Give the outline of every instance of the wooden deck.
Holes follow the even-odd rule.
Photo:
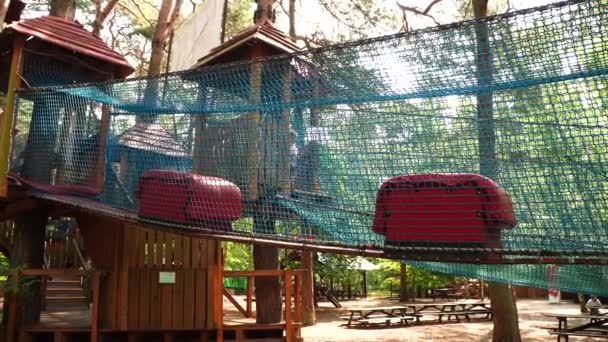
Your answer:
[[[19,328],[19,342],[42,341],[62,342],[67,341],[87,341],[90,334],[90,311],[84,304],[79,307],[70,305],[71,306],[57,306],[41,314],[41,320],[39,324]],[[105,341],[107,337],[111,337],[110,341],[161,341],[165,342],[172,341],[216,341],[216,330],[180,329],[169,330],[165,329],[148,329],[140,331],[119,331],[100,328],[100,341]],[[274,342],[285,341],[284,334],[285,323],[261,325],[255,325],[255,319],[235,319],[224,321],[223,335],[224,341],[247,341]],[[277,337],[259,339],[261,331],[270,332]],[[297,341],[302,341],[298,337]]]
[[[301,316],[301,299],[300,292],[303,270],[216,271],[212,284],[218,289],[214,293],[214,316],[215,328],[185,328],[180,325],[172,327],[153,327],[120,329],[114,328],[110,329],[99,326],[99,273],[73,270],[44,270],[26,269],[15,275],[13,282],[21,275],[55,276],[69,274],[77,275],[91,273],[93,277],[92,286],[93,292],[91,305],[77,301],[75,302],[47,301],[47,310],[41,313],[39,324],[16,327],[16,310],[9,309],[7,324],[7,330],[2,333],[6,341],[13,341],[17,340],[21,342],[42,341],[62,342],[67,341],[161,341],[165,342],[176,341],[217,341],[300,342]],[[222,282],[223,277],[239,277],[276,276],[283,278],[285,282],[284,321],[273,324],[256,324],[253,317],[248,318],[230,317],[222,308],[224,301]],[[10,303],[15,303],[15,296],[9,296]]]

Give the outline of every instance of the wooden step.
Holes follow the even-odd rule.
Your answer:
[[[61,292],[68,293],[81,293],[84,291],[82,287],[47,287],[46,290],[49,293],[54,294],[63,293]]]
[[[52,280],[47,280],[47,284],[55,285],[58,284],[71,284],[80,286],[80,280],[76,279],[50,279]]]
[[[55,296],[46,296],[46,300],[51,301],[82,301],[86,300],[86,297],[84,296],[63,296],[57,295]]]

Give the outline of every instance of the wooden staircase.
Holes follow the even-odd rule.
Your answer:
[[[63,310],[68,311],[71,309],[81,309],[85,306],[88,306],[87,300],[80,276],[56,276],[47,280],[46,285],[46,311],[54,311]]]

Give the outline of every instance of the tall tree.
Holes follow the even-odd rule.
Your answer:
[[[263,324],[280,322],[282,318],[282,310],[281,287],[278,277],[256,277],[255,284],[257,323]],[[254,266],[256,270],[263,269],[270,269],[275,270],[279,269],[278,248],[269,246],[254,245],[253,257],[254,259]],[[254,16],[254,20],[256,24],[260,24],[272,18],[274,0],[256,0],[257,6]],[[253,231],[261,233],[275,232],[276,228],[276,223],[274,218],[265,216],[262,212],[260,215],[254,215],[254,224]]]
[[[521,337],[518,322],[518,314],[514,295],[509,285],[502,283],[489,282],[489,295],[493,312],[493,342],[521,342]],[[492,179],[496,179],[498,170],[495,157],[496,151],[496,142],[493,112],[493,95],[491,91],[477,93],[477,107],[480,173]],[[486,22],[478,22],[475,26],[475,32],[477,43],[476,61],[477,65],[477,80],[479,85],[486,85],[491,83],[492,77],[491,52],[490,47],[488,27]],[[484,18],[487,14],[488,0],[472,0],[474,15],[476,19]]]
[[[76,0],[50,0],[49,5],[49,14],[55,16],[62,17],[67,19],[74,20],[77,6]]]
[[[181,7],[183,0],[162,0],[161,7],[158,16],[156,26],[152,40],[152,47],[149,65],[148,68],[148,76],[155,76],[161,73],[162,63],[167,42],[170,35],[173,29]]]
[[[96,13],[95,18],[93,24],[93,28],[92,32],[97,36],[99,36],[103,27],[105,21],[118,2],[118,0],[110,0],[104,4],[102,4],[102,0],[94,0]]]
[[[9,8],[10,2],[10,0],[0,0],[0,24],[3,24]]]

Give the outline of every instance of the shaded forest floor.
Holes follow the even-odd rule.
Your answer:
[[[381,341],[385,342],[408,341],[442,341],[461,342],[477,341],[482,342],[491,341],[492,327],[492,322],[487,320],[479,320],[471,322],[455,323],[442,323],[424,322],[424,317],[422,324],[404,327],[369,329],[350,329],[340,326],[344,321],[339,318],[345,315],[347,308],[399,305],[397,301],[373,299],[343,302],[344,309],[335,309],[328,303],[320,303],[320,307],[317,313],[318,320],[317,325],[304,328],[302,332],[305,341],[346,341],[350,342],[367,341]],[[549,335],[548,331],[541,327],[557,326],[557,320],[542,316],[542,312],[566,313],[579,314],[579,305],[569,302],[563,302],[559,304],[550,304],[545,300],[531,300],[521,299],[517,302],[522,340],[528,342],[555,341],[557,337]],[[572,340],[583,342],[590,341],[602,341],[599,339],[578,337]]]

